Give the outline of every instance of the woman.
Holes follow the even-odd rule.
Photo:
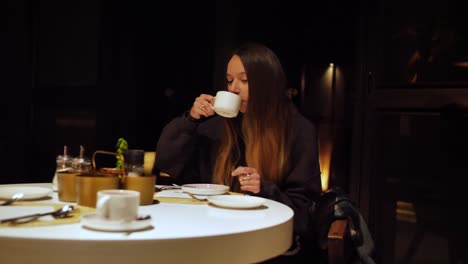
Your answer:
[[[287,81],[278,57],[268,48],[259,44],[247,44],[235,51],[228,63],[226,72],[227,90],[240,96],[242,100],[239,116],[232,118],[226,118],[216,115],[210,105],[214,104],[215,96],[203,94],[196,98],[190,110],[170,122],[163,130],[156,149],[157,153],[156,168],[167,173],[180,183],[214,183],[228,185],[232,191],[244,192],[274,200],[290,206],[294,211],[294,229],[297,234],[303,234],[307,231],[309,223],[309,211],[321,192],[320,172],[317,145],[317,136],[315,126],[300,114],[286,95]]]

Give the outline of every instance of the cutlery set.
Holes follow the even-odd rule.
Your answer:
[[[43,213],[39,213],[9,218],[0,220],[0,223],[5,223],[9,222],[17,224],[28,223],[35,220],[39,219],[41,217],[49,215],[53,216],[55,218],[66,218],[75,208],[71,205],[66,205],[54,211]],[[16,201],[24,197],[24,194],[20,192],[14,194],[8,199],[2,202],[0,206],[10,205]],[[155,185],[155,191],[170,190],[176,189],[180,189],[183,187],[178,185],[174,184],[172,186],[168,186],[156,187]],[[207,201],[206,196],[201,196],[199,197],[191,193],[187,192],[191,197],[199,201]]]
[[[190,184],[182,185],[172,184],[172,186],[167,186],[155,187],[155,192],[166,190],[173,190],[182,189],[183,193],[188,194],[192,198],[198,201],[204,201],[202,202],[208,201],[208,196],[211,195],[228,194],[228,187],[223,185],[207,184]]]

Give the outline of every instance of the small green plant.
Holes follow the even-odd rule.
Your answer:
[[[128,148],[128,142],[123,138],[119,138],[116,145],[117,153],[121,154],[115,158],[117,159],[116,165],[116,169],[122,169],[123,163],[123,161],[120,155],[123,155],[124,153]]]

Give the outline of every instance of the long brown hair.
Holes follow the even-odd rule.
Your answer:
[[[249,87],[249,99],[246,112],[242,117],[230,119],[224,119],[224,132],[215,165],[213,179],[215,183],[233,186],[233,180],[230,173],[239,165],[252,167],[256,169],[262,178],[279,183],[289,168],[288,154],[289,150],[287,138],[291,112],[289,105],[289,100],[286,95],[287,82],[286,77],[279,59],[269,48],[259,44],[252,43],[242,46],[232,54],[239,56],[245,69]],[[243,140],[245,144],[245,164],[239,164],[242,154],[242,143],[238,140]]]

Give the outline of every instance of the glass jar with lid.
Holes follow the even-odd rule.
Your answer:
[[[92,170],[92,164],[90,159],[84,155],[84,147],[82,146],[80,146],[80,153],[79,157],[74,158],[71,165],[72,171],[77,172],[77,173],[86,172]]]
[[[129,176],[144,176],[144,150],[138,149],[129,149],[124,153],[125,161],[124,166],[126,174]]]

